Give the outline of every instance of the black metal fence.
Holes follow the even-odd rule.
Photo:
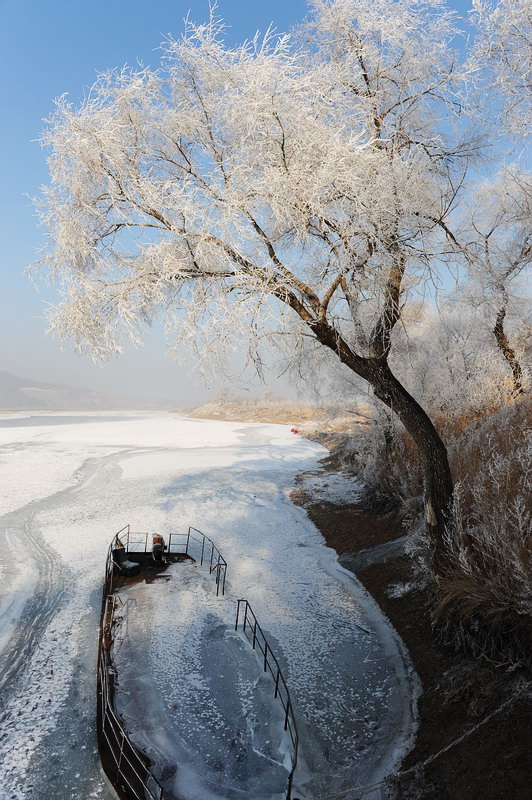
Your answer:
[[[148,534],[133,532],[128,524],[115,535],[108,549],[102,605],[98,666],[98,698],[97,721],[99,748],[105,772],[120,796],[126,800],[164,800],[165,791],[152,772],[149,759],[136,749],[115,710],[113,699],[115,690],[116,670],[112,660],[112,651],[116,629],[122,618],[116,610],[123,607],[119,596],[114,593],[114,549],[124,546],[127,553],[148,553]],[[299,738],[288,688],[278,662],[247,600],[238,600],[235,630],[241,625],[242,631],[254,648],[259,650],[263,658],[264,672],[269,671],[274,682],[274,697],[280,699],[284,712],[284,730],[288,731],[292,747],[292,765],[288,780],[286,800],[291,800],[293,777],[297,764]],[[183,553],[191,556],[202,565],[207,563],[211,574],[215,571],[217,594],[224,594],[227,564],[212,541],[195,528],[189,527],[187,534],[170,534],[167,551],[169,555]]]
[[[210,574],[215,573],[217,595],[225,593],[225,587],[227,567],[227,563],[212,540],[194,527],[189,526],[187,533],[173,533],[169,535],[166,551],[169,555],[183,553],[192,557],[202,565],[209,565]],[[116,534],[115,540],[119,540],[128,553],[149,552],[149,533],[131,531],[129,524]]]
[[[98,666],[98,698],[97,721],[99,746],[103,766],[110,781],[122,797],[140,800],[164,800],[164,790],[150,770],[149,761],[134,747],[121,721],[115,712],[113,700],[116,673],[111,654],[114,638],[114,630],[118,621],[116,609],[120,604],[118,596],[113,594],[113,574],[114,570],[113,549],[119,545],[122,536],[129,532],[129,525],[114,536],[108,551],[106,566],[102,608]]]
[[[213,542],[199,530],[189,526],[187,534],[172,533],[169,537],[167,552],[170,554],[178,552],[182,552],[193,557],[202,565],[208,563],[211,575],[214,571],[216,577],[217,595],[225,593],[225,587],[227,564],[220,552]]]
[[[269,671],[274,682],[274,697],[280,699],[284,712],[284,728],[289,734],[292,745],[292,766],[289,775],[286,799],[290,800],[291,796],[293,777],[297,764],[299,738],[291,700],[287,685],[278,662],[248,601],[240,598],[237,603],[237,612],[235,626],[235,631],[238,630],[240,623],[243,632],[252,645],[253,649],[258,649],[262,655],[264,672]]]

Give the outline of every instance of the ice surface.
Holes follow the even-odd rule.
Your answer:
[[[207,568],[186,563],[173,565],[167,570],[171,580],[137,584],[119,592],[124,604],[118,612],[122,617],[113,654],[119,677],[118,707],[135,741],[149,754],[164,787],[183,800],[195,800],[199,797],[234,798],[243,795],[259,800],[284,800],[288,775],[284,765],[284,735],[281,704],[273,698],[273,681],[263,673],[257,657],[246,640],[234,631],[235,604],[232,598],[216,596],[215,583]]]
[[[0,427],[0,480],[7,489],[0,499],[1,604],[10,610],[2,627],[5,647],[0,656],[0,798],[54,799],[108,797],[99,771],[94,738],[94,682],[101,583],[107,548],[113,533],[129,522],[136,531],[183,532],[190,523],[212,537],[228,562],[228,595],[248,597],[282,665],[294,700],[302,745],[294,795],[309,800],[372,780],[390,769],[412,725],[410,676],[401,645],[355,579],[342,569],[303,510],[288,500],[296,472],[316,469],[324,448],[293,435],[285,426],[190,420],[170,414],[60,414],[56,425],[43,417],[19,426]],[[229,613],[211,595],[200,615],[192,593],[180,594],[181,614],[193,632],[171,659],[173,645],[146,648],[145,675],[152,675],[157,658],[163,666],[159,674],[161,703],[175,706],[175,743],[187,727],[194,733],[190,747],[182,749],[181,792],[193,792],[198,773],[205,787],[202,799],[229,797],[236,782],[252,781],[251,770],[237,774],[243,742],[236,738],[233,761],[216,762],[216,732],[220,729],[226,744],[232,731],[257,739],[257,775],[278,775],[275,709],[254,687],[252,663],[228,630]],[[216,672],[218,659],[233,659],[235,671]],[[270,723],[261,731],[254,702]],[[138,635],[152,635],[138,620]]]

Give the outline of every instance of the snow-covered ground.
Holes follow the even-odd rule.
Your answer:
[[[106,551],[113,533],[129,522],[135,531],[181,532],[193,524],[213,539],[228,562],[228,595],[223,608],[236,596],[248,598],[282,664],[292,695],[302,743],[294,795],[313,800],[371,781],[389,772],[413,726],[411,677],[401,644],[352,575],[341,568],[304,511],[288,500],[296,472],[317,469],[322,447],[292,435],[286,426],[185,419],[168,413],[45,414],[18,419],[0,417],[0,686],[0,800],[24,798],[61,800],[110,797],[100,771],[94,736],[94,687],[100,595]],[[162,647],[157,675],[170,705],[189,709],[189,728],[200,732],[204,749],[212,746],[212,729],[207,736],[209,709],[204,689],[221,653],[209,660],[209,643],[220,629],[212,608],[202,615],[183,593],[180,619],[187,642],[172,661]],[[227,640],[235,665],[234,702],[219,704],[215,713],[235,714],[235,704],[248,709],[252,661],[241,675],[247,657],[236,641]],[[220,669],[224,676],[217,693],[229,696],[230,672]],[[146,659],[157,660],[155,639]],[[222,731],[234,723],[229,719],[218,721]],[[188,761],[198,769],[200,752]],[[215,607],[224,623],[229,612]],[[212,754],[205,752],[205,763],[213,764]],[[336,501],[340,487],[330,487]],[[219,797],[232,796],[220,788]]]

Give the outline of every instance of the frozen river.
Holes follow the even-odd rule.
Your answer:
[[[316,469],[324,448],[291,434],[287,426],[195,420],[164,413],[77,413],[0,419],[0,800],[61,800],[111,797],[101,775],[95,740],[95,673],[101,589],[106,551],[113,534],[129,522],[135,531],[183,532],[190,524],[214,539],[228,563],[228,595],[248,598],[285,668],[299,726],[301,746],[294,796],[314,800],[381,778],[392,769],[413,726],[410,675],[400,643],[356,580],[342,568],[302,509],[292,504],[288,497],[297,471]],[[197,708],[193,693],[199,691],[209,669],[205,643],[212,614],[200,617],[192,606],[183,617],[193,634],[165,670],[165,685],[182,699],[188,679],[191,709]],[[198,726],[191,710],[190,727]]]

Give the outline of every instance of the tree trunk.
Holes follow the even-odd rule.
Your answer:
[[[427,532],[432,551],[431,555],[432,569],[436,582],[448,571],[449,565],[445,534],[453,498],[453,482],[446,447],[429,417],[424,410],[392,373],[385,355],[379,358],[363,357],[355,353],[337,331],[324,321],[309,324],[318,340],[336,354],[344,364],[370,384],[376,396],[397,415],[416,444],[423,463],[425,496],[425,518]]]
[[[509,341],[504,330],[504,321],[506,314],[506,302],[501,307],[497,315],[496,321],[493,332],[499,348],[511,368],[513,377],[514,395],[518,396],[523,393],[523,371],[513,349],[510,345]]]
[[[449,566],[447,548],[445,542],[445,531],[451,509],[453,494],[453,484],[446,447],[430,419],[424,410],[395,377],[386,361],[377,360],[369,365],[368,378],[376,396],[396,414],[414,440],[422,459],[423,465],[425,489],[425,517],[427,530],[432,550],[432,567],[436,581],[445,574]]]

